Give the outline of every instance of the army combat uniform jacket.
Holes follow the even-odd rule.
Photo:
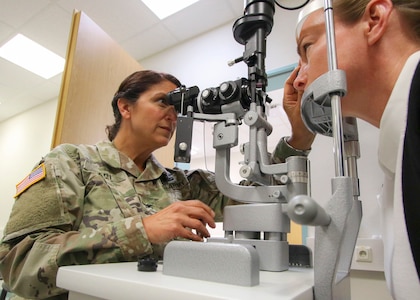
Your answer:
[[[165,169],[152,156],[148,159],[145,170],[141,172],[133,161],[115,148],[111,142],[106,141],[93,145],[78,145],[64,144],[57,147],[44,157],[31,174],[17,186],[16,200],[4,232],[4,237],[0,246],[0,270],[4,280],[12,291],[22,297],[40,299],[67,299],[67,291],[56,287],[56,275],[60,266],[82,264],[136,261],[139,257],[147,255],[162,256],[163,245],[152,245],[149,241],[142,222],[143,217],[154,213],[179,200],[199,199],[211,207],[216,213],[215,220],[222,221],[223,207],[235,202],[220,193],[216,186],[213,173],[200,170],[187,172],[177,169]],[[288,156],[292,154],[285,144],[280,143],[273,157]]]
[[[5,230],[0,250],[0,266],[2,275],[12,290],[24,297],[42,299],[67,292],[56,287],[56,276],[59,266],[65,265],[135,261],[141,256],[149,254],[161,255],[162,247],[151,245],[143,226],[142,218],[164,208],[177,200],[199,199],[215,210],[217,222],[222,220],[222,209],[230,200],[217,190],[212,173],[199,170],[188,173],[177,169],[164,169],[152,156],[147,162],[146,169],[142,173],[132,160],[116,149],[111,142],[101,142],[94,146],[65,144],[57,147],[44,158],[34,172],[40,179],[18,195]]]

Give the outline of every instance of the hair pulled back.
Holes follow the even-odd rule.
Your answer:
[[[110,141],[113,141],[118,132],[120,128],[122,117],[119,110],[117,103],[119,98],[123,98],[134,104],[139,98],[142,94],[151,88],[151,87],[164,81],[169,81],[173,83],[178,87],[182,85],[177,78],[170,74],[152,71],[153,70],[141,70],[133,73],[123,80],[113,98],[112,103],[112,107],[114,116],[115,124],[106,126],[106,132]]]

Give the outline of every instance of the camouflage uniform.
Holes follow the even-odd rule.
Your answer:
[[[223,207],[234,202],[220,193],[215,185],[213,173],[197,170],[186,173],[178,169],[164,169],[152,156],[147,162],[145,170],[141,172],[133,161],[115,148],[111,142],[106,141],[93,145],[79,145],[63,144],[52,150],[40,163],[45,165],[45,178],[32,185],[17,197],[8,222],[4,231],[4,237],[0,246],[0,271],[9,288],[22,297],[40,299],[67,299],[67,291],[56,287],[56,277],[59,266],[83,264],[135,261],[140,257],[151,254],[160,258],[164,245],[152,245],[149,241],[142,222],[144,216],[151,215],[178,200],[199,199],[211,207],[216,213],[215,220],[221,222]],[[277,152],[286,152],[277,147]]]

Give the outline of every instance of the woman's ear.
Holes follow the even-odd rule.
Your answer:
[[[125,99],[123,98],[119,98],[117,101],[117,105],[121,115],[123,119],[128,119],[131,115],[131,103]]]
[[[366,7],[363,18],[366,22],[366,34],[369,46],[378,42],[383,36],[387,29],[388,23],[389,25],[389,20],[393,7],[391,0],[371,0]]]

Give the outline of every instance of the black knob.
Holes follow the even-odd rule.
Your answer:
[[[147,257],[140,258],[138,261],[138,271],[152,272],[157,270],[157,260],[149,256],[145,256]]]

